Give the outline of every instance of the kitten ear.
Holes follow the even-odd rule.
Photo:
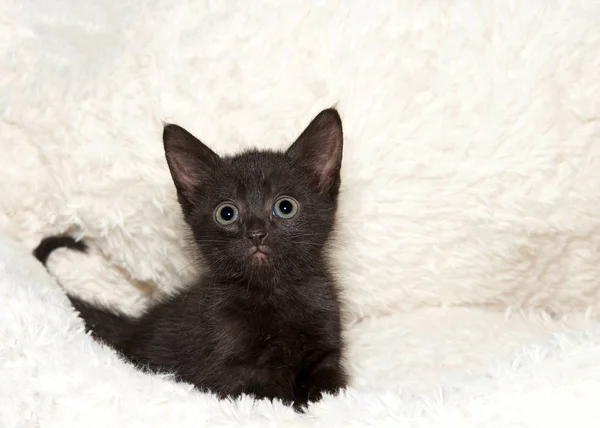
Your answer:
[[[341,118],[335,109],[331,108],[319,113],[286,152],[287,155],[305,167],[312,171],[315,177],[315,182],[320,193],[333,197],[337,196],[341,180],[340,174],[343,144],[343,134]]]
[[[163,140],[166,158],[171,175],[177,190],[179,200],[185,215],[189,214],[193,206],[193,198],[194,192],[200,189],[212,172],[219,164],[221,160],[217,154],[186,130],[178,125],[166,124],[163,131]]]

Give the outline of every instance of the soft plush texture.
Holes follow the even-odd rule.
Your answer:
[[[559,419],[561,410],[570,414],[569,422],[582,427],[595,411],[590,405],[598,392],[598,330],[583,319],[598,319],[600,295],[600,2],[567,0],[514,2],[504,0],[464,1],[240,1],[0,0],[0,224],[18,243],[2,243],[0,366],[2,372],[0,412],[8,426],[64,426],[70,420],[117,426],[164,426],[165,421],[249,426],[270,421],[346,426],[343,421],[436,425],[450,423],[492,426],[518,420],[526,427]],[[290,143],[320,109],[335,104],[343,117],[345,132],[343,187],[335,261],[346,296],[353,386],[346,397],[328,400],[303,417],[267,403],[231,405],[136,371],[84,336],[60,291],[28,254],[46,234],[68,232],[85,238],[93,249],[88,257],[58,252],[49,267],[65,288],[134,313],[157,295],[182,285],[194,275],[184,240],[185,232],[164,158],[160,138],[163,120],[183,125],[222,154],[250,146],[281,148]],[[579,331],[549,340],[550,332]],[[536,340],[541,343],[521,352],[519,347]],[[442,397],[432,391],[446,384]],[[563,320],[575,316],[575,326]]]

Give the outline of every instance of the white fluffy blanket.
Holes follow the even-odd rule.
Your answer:
[[[597,319],[600,299],[600,2],[576,0],[484,1],[244,1],[0,0],[0,225],[15,239],[0,235],[0,424],[8,426],[146,426],[278,425],[527,426],[596,424],[599,392],[600,333],[590,319]],[[221,402],[164,379],[138,372],[86,337],[58,287],[28,253],[45,234],[68,231],[85,237],[93,248],[91,256],[56,253],[50,268],[65,286],[85,296],[135,312],[157,294],[178,286],[194,275],[184,248],[182,224],[161,148],[161,120],[185,126],[218,151],[230,153],[245,146],[282,147],[292,141],[318,110],[336,103],[344,120],[345,144],[339,242],[336,261],[348,303],[349,364],[353,375],[352,387],[344,397],[326,399],[302,417],[276,404]]]

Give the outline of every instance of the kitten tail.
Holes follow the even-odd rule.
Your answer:
[[[135,320],[131,317],[109,308],[99,306],[90,302],[87,302],[67,292],[67,296],[75,310],[80,314],[85,323],[86,329],[89,332],[97,339],[116,348],[119,352],[124,350],[133,333],[135,326]],[[88,248],[84,242],[78,241],[71,237],[62,235],[63,236],[52,236],[44,238],[38,246],[32,253],[45,267],[50,254],[55,250],[61,248],[67,248],[84,253],[86,253]]]
[[[50,254],[55,250],[61,248],[67,248],[85,253],[88,247],[83,241],[77,241],[73,238],[69,236],[51,236],[43,239],[38,246],[33,252],[33,254],[45,267]]]

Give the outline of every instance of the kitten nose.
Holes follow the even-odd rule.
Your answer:
[[[249,240],[251,240],[254,245],[257,246],[261,244],[267,235],[267,232],[264,230],[251,230],[247,231],[246,236]]]

